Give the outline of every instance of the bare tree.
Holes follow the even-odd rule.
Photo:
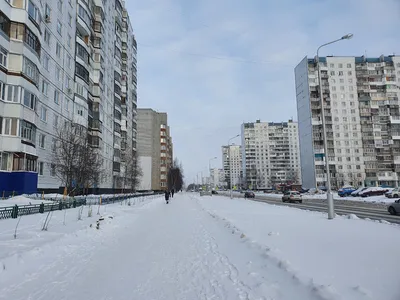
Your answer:
[[[167,180],[168,178],[168,189],[170,190],[175,189],[173,190],[178,191],[182,189],[184,184],[183,166],[182,165],[178,160],[179,159],[175,158],[173,164],[169,170]]]
[[[98,149],[94,148],[89,144],[87,128],[83,127],[83,126],[66,121],[56,129],[56,138],[52,146],[51,169],[61,181],[68,191],[72,190],[73,182],[78,187],[84,188],[101,181],[102,159]]]
[[[140,162],[136,152],[131,149],[132,148],[127,148],[127,149],[124,154],[125,169],[124,174],[124,188],[127,184],[131,189],[132,191],[136,191],[139,185],[141,177],[143,176],[143,172],[140,166]]]

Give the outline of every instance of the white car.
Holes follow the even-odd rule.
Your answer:
[[[400,213],[400,199],[398,200],[397,200],[390,204],[387,209],[388,209],[388,211],[391,215],[395,215]]]

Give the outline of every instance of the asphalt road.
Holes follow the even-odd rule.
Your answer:
[[[379,203],[372,203],[356,201],[342,200],[338,200],[334,199],[336,215],[344,215],[355,214],[360,218],[376,220],[384,220],[391,223],[400,224],[400,215],[391,216],[387,210],[387,205]],[[294,207],[305,210],[310,210],[314,211],[327,212],[327,204],[326,200],[310,199],[303,198],[303,203],[283,203],[281,198],[276,198],[266,195],[256,195],[256,198],[250,200],[277,205]],[[237,198],[243,198],[245,194],[233,193],[233,196]]]

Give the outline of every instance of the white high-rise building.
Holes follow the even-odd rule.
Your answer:
[[[283,184],[290,183],[294,184],[301,183],[301,179],[299,151],[298,126],[296,122],[291,121],[279,123],[265,122],[258,120],[253,123],[244,123],[241,128],[242,132],[242,164],[243,176],[246,187],[253,189],[261,189],[271,187],[277,184]]]
[[[228,188],[232,188],[241,184],[242,173],[241,175],[242,168],[242,164],[241,145],[230,145],[228,146],[222,146],[222,159],[223,167],[225,175],[225,179]]]
[[[20,192],[33,192],[38,188],[44,190],[58,189],[62,183],[55,175],[54,166],[50,164],[53,150],[56,144],[56,128],[67,121],[83,126],[89,130],[88,140],[91,145],[101,150],[104,160],[103,170],[105,180],[92,188],[115,189],[122,188],[123,164],[124,155],[133,155],[136,150],[136,43],[124,3],[120,1],[82,0],[12,0],[0,2],[0,161],[0,189],[10,189]]]
[[[327,136],[328,156],[332,187],[338,188],[345,184],[374,186],[383,185],[397,186],[400,176],[400,116],[399,103],[400,91],[398,87],[400,83],[400,56],[382,56],[378,58],[369,58],[363,57],[320,57],[321,84],[318,80],[317,60],[305,57],[295,69],[297,104],[303,184],[305,188],[320,186],[326,186],[326,175],[324,171],[325,157],[322,130],[320,94],[323,98]]]

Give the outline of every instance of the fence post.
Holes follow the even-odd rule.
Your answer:
[[[12,197],[14,197],[14,195],[15,191],[12,192]]]
[[[42,191],[42,200],[44,200],[44,191]]]
[[[18,216],[18,206],[16,203],[12,210],[12,215],[11,215],[13,219],[16,219]]]
[[[43,215],[44,211],[44,203],[42,202],[39,207],[39,213],[42,213]]]
[[[2,200],[5,200],[5,191],[3,191],[2,198]]]

